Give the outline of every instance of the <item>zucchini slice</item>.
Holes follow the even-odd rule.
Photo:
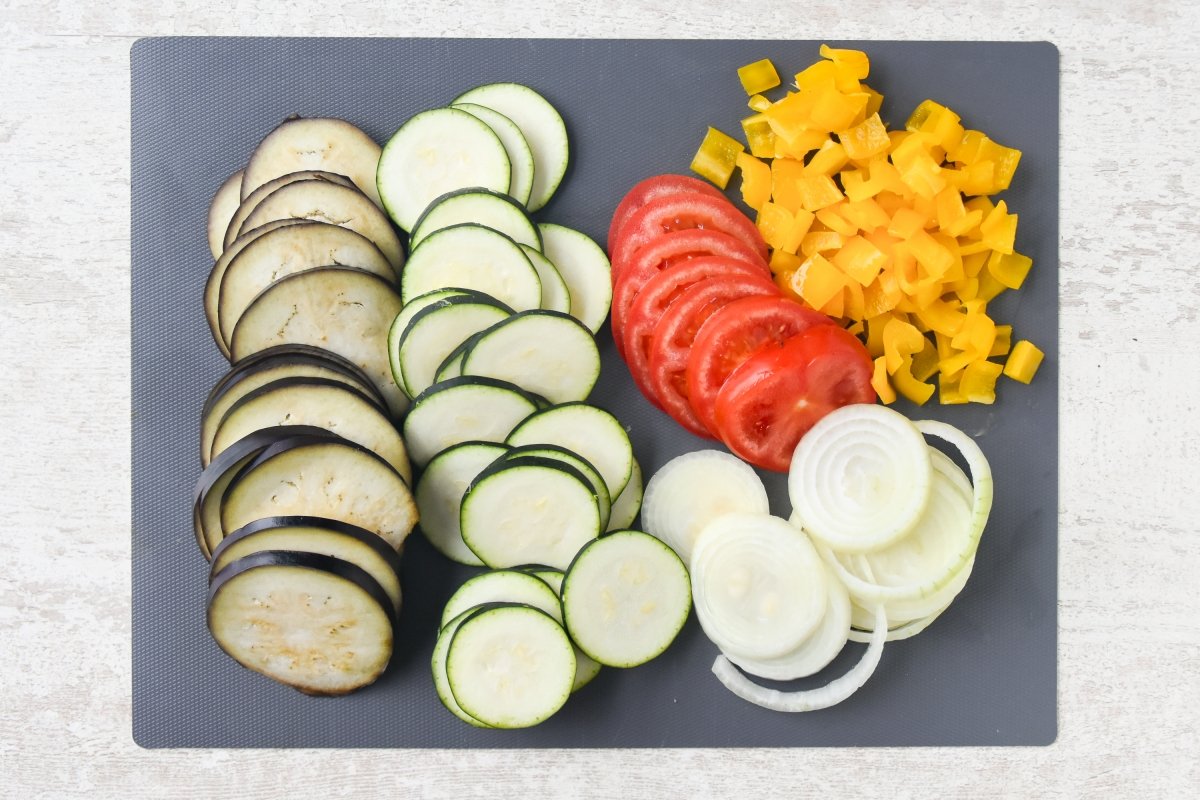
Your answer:
[[[384,397],[393,416],[402,416],[409,402],[392,380],[386,344],[389,326],[401,309],[400,298],[392,286],[376,275],[359,269],[338,267],[314,269],[291,275],[273,284],[248,307],[234,328],[230,347],[233,358],[237,360],[281,344],[306,344],[336,353],[360,368]]]
[[[608,525],[611,512],[611,499],[604,479],[591,463],[577,453],[555,445],[537,444],[513,447],[503,454],[505,461],[526,456],[536,456],[560,461],[569,465],[583,473],[597,498],[601,513],[601,523],[602,529]]]
[[[601,531],[599,503],[584,473],[561,461],[532,456],[502,460],[487,468],[469,485],[461,507],[460,522],[464,542],[487,566],[500,569],[534,562],[564,570],[582,547],[599,536]]]
[[[384,404],[383,397],[360,369],[339,356],[328,351],[305,345],[281,345],[255,354],[237,363],[214,385],[203,406],[200,423],[201,465],[206,466],[211,461],[213,436],[224,415],[234,403],[253,390],[279,379],[293,377],[311,377],[339,381],[366,394],[379,404]]]
[[[213,578],[208,594],[207,625],[219,647],[243,666],[307,694],[332,696],[346,694],[374,682],[385,671],[393,650],[395,617],[388,597],[368,573],[356,565],[324,554],[262,551],[230,563]]]
[[[447,683],[455,700],[464,712],[487,725],[499,728],[524,728],[543,722],[559,710],[569,697],[576,669],[574,650],[563,628],[550,615],[529,606],[503,604],[479,609],[466,618],[453,633],[446,657]]]
[[[399,613],[402,602],[400,575],[400,556],[373,532],[340,521],[308,516],[278,516],[257,520],[233,532],[223,540],[213,553],[210,577],[217,575],[228,564],[255,553],[266,551],[284,551],[322,554],[355,564],[367,572],[387,595],[394,610]]]
[[[288,226],[263,235],[247,246],[229,263],[221,280],[218,295],[218,319],[222,337],[228,346],[237,321],[254,299],[275,282],[291,274],[324,266],[351,266],[373,273],[392,283],[397,283],[396,273],[382,253],[371,241],[347,228],[320,222],[306,222],[299,225]]]
[[[626,530],[612,533],[585,545],[566,571],[562,586],[563,615],[573,642],[592,659],[603,665],[628,668],[643,664],[663,653],[682,630],[691,610],[691,595],[688,571],[674,551],[654,537],[639,531]],[[846,630],[850,627],[847,603]]]
[[[542,287],[541,309],[566,313],[570,312],[571,302],[569,289],[555,265],[542,252],[524,244],[520,244],[522,249],[530,260],[538,274]]]
[[[452,287],[470,289],[489,295],[517,311],[540,308],[542,296],[541,283],[536,270],[520,246],[504,234],[480,225],[464,223],[439,230],[429,235],[413,252],[402,274],[401,293],[404,302],[437,289]]]
[[[262,200],[246,219],[242,226],[248,230],[275,219],[304,219],[329,223],[353,230],[373,242],[385,256],[397,275],[403,267],[405,259],[403,246],[387,217],[370,199],[356,188],[320,179],[311,179],[291,183],[276,190]]]
[[[211,200],[207,220],[207,237],[212,257],[217,260],[224,249],[224,237],[230,222],[240,203],[240,193],[243,174],[243,170],[239,169],[222,182]]]
[[[246,220],[262,202],[267,197],[276,191],[290,184],[309,180],[324,181],[353,189],[353,183],[346,176],[323,171],[307,170],[281,175],[261,185],[244,198],[230,219],[224,237],[226,247],[249,230],[244,224]]]
[[[452,620],[473,608],[492,603],[519,603],[536,608],[553,617],[557,622],[562,623],[562,614],[558,594],[542,580],[530,573],[512,570],[494,570],[474,576],[462,584],[449,599],[444,607],[439,628],[444,631]]]
[[[366,448],[344,439],[322,436],[296,436],[276,442],[262,451],[236,475],[225,492],[220,509],[221,530],[231,532],[255,520],[273,516],[317,516],[341,521],[367,529],[381,537],[398,552],[417,521],[417,511],[410,492],[402,477],[384,460]]]
[[[342,382],[322,378],[302,377],[288,377],[266,384],[244,395],[228,409],[214,433],[213,452],[218,454],[227,446],[254,431],[284,425],[309,425],[322,428],[365,447],[380,456],[411,485],[412,475],[405,446],[385,407],[364,394]]]
[[[409,397],[415,397],[436,382],[436,374],[443,361],[459,345],[479,332],[489,329],[512,316],[512,311],[501,303],[490,299],[481,301],[471,296],[457,296],[440,300],[422,309],[410,319],[404,332],[397,338],[389,334],[389,340],[396,338],[396,349],[390,352],[393,376],[399,374],[402,388]]]
[[[405,231],[412,231],[421,213],[437,198],[453,190],[469,187],[480,187],[503,193],[509,192],[511,169],[507,153],[500,139],[487,124],[463,110],[452,108],[437,108],[414,115],[401,126],[386,144],[379,162],[377,176],[378,190],[386,210],[396,224]]]
[[[556,404],[585,400],[600,377],[600,354],[592,333],[576,319],[561,312],[533,310],[512,315],[488,328],[465,354],[462,367],[463,374],[487,377],[508,381],[540,395]]]
[[[441,703],[458,718],[474,727],[483,728],[491,727],[463,711],[455,699],[453,693],[450,689],[446,666],[446,661],[450,644],[459,625],[478,610],[472,607],[444,626],[437,637],[431,660],[431,665],[435,689]]]
[[[643,489],[643,476],[639,463],[634,458],[629,480],[625,487],[613,501],[611,512],[606,531],[612,531],[632,528],[642,507]]]
[[[611,266],[607,256],[597,243],[581,232],[557,224],[541,223],[539,227],[543,242],[543,252],[555,265],[567,287],[571,302],[570,313],[596,334],[609,314],[612,300]]]
[[[533,187],[535,164],[533,152],[520,128],[511,119],[497,111],[474,103],[455,103],[451,107],[465,111],[478,118],[490,127],[501,141],[509,158],[511,170],[509,195],[523,207],[527,207]]]
[[[506,445],[486,442],[465,442],[445,449],[433,457],[422,472],[414,491],[414,497],[419,513],[419,526],[426,539],[442,554],[453,561],[470,566],[484,566],[462,540],[460,524],[460,511],[464,494],[471,481],[481,472],[509,449]]]
[[[342,119],[294,117],[286,120],[267,135],[253,152],[246,167],[242,190],[242,198],[274,177],[301,170],[322,170],[346,176],[377,205],[382,205],[375,186],[376,171],[381,153],[381,147],[358,127]]]
[[[463,376],[434,384],[413,401],[413,405],[403,424],[403,432],[411,461],[422,467],[436,454],[454,445],[468,441],[503,442],[514,427],[538,408],[536,399],[529,393],[510,383],[491,379]]]
[[[492,109],[507,117],[519,127],[532,152],[534,160],[533,184],[527,206],[530,211],[537,211],[546,205],[559,186],[566,172],[569,160],[569,142],[566,126],[561,116],[551,103],[530,87],[514,83],[495,83],[474,88],[454,99],[453,104],[472,103]]]
[[[452,191],[434,200],[416,222],[410,235],[410,250],[414,250],[430,234],[451,226],[468,223],[482,225],[504,234],[518,243],[541,250],[541,238],[537,227],[528,216],[525,208],[508,195],[478,187],[470,187]]]
[[[595,467],[603,477],[611,497],[619,496],[631,477],[633,465],[633,453],[628,434],[619,421],[610,413],[600,408],[582,403],[566,403],[544,409],[524,420],[506,439],[506,443],[515,446],[538,444],[557,445],[580,455]]]

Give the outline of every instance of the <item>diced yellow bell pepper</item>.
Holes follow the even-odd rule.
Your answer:
[[[918,229],[908,239],[908,244],[913,255],[929,276],[939,279],[944,276],[954,263],[954,256],[941,244],[923,229]]]
[[[885,359],[882,357],[875,358],[871,384],[877,395],[880,402],[886,405],[894,403],[897,398],[895,391],[891,387],[885,367]]]
[[[934,393],[934,385],[916,379],[912,373],[912,360],[910,356],[904,359],[899,368],[891,374],[891,381],[897,393],[917,405],[924,405]]]
[[[1027,384],[1032,380],[1044,358],[1044,353],[1037,347],[1027,340],[1021,340],[1015,344],[1003,368],[1003,374],[1017,381]]]
[[[884,341],[883,334],[889,321],[893,318],[891,314],[886,313],[873,317],[868,316],[865,320],[867,335],[865,342],[868,352],[873,358],[882,358],[884,354]]]
[[[841,144],[829,138],[812,157],[805,168],[808,172],[831,177],[845,166],[848,160],[847,151]]]
[[[958,386],[959,381],[949,378],[944,372],[939,374],[939,404],[946,405],[964,404],[968,401],[960,392]]]
[[[747,105],[750,109],[760,114],[772,106],[772,100],[761,94],[754,94],[748,100]]]
[[[831,259],[838,268],[861,287],[867,287],[876,279],[887,260],[887,255],[865,238],[855,235],[846,240],[843,246]]]
[[[885,232],[891,218],[872,197],[863,200],[846,202],[839,207],[839,212],[843,217],[856,225],[860,230],[871,231],[878,229]]]
[[[911,371],[914,378],[919,381],[926,381],[937,373],[938,355],[936,345],[927,337],[923,337],[924,344],[921,350],[913,354]]]
[[[769,201],[772,191],[772,177],[770,167],[762,161],[741,151],[736,157],[735,162],[741,173],[742,180],[741,191],[743,201],[752,209],[759,210]]]
[[[843,309],[842,316],[849,320],[860,321],[865,318],[865,295],[863,286],[852,280],[847,280],[843,292]]]
[[[792,211],[801,209],[803,205],[803,198],[800,191],[800,182],[804,175],[804,163],[797,159],[780,157],[776,156],[771,163],[772,185],[772,195],[773,201]]]
[[[844,240],[842,235],[832,231],[811,231],[802,238],[799,249],[805,256],[810,257],[818,253],[836,251],[842,247]]]
[[[882,107],[883,95],[866,85],[860,83],[860,90],[869,96],[864,111],[865,116],[878,114]]]
[[[793,276],[792,286],[810,307],[820,310],[836,297],[840,297],[842,289],[845,284],[845,278],[837,268],[820,254],[814,254],[803,263]]]
[[[690,169],[723,189],[727,186],[735,166],[737,154],[744,151],[744,145],[713,127],[709,127],[702,143],[691,163]]]
[[[774,64],[768,59],[763,59],[741,67],[737,71],[738,77],[747,95],[755,95],[780,85],[780,78]]]
[[[858,226],[844,217],[840,212],[846,203],[842,201],[829,207],[816,211],[816,218],[827,228],[849,238],[858,233]]]
[[[834,205],[843,199],[843,195],[831,178],[821,174],[813,174],[805,171],[797,182],[797,186],[801,199],[801,207],[812,212]]]
[[[998,144],[985,136],[977,156],[982,160],[993,163],[994,181],[988,194],[1004,191],[1009,187],[1022,155],[1020,150],[1005,147]]]
[[[995,325],[995,337],[991,348],[987,357],[996,357],[1008,355],[1011,348],[1012,325]]]
[[[1006,254],[995,250],[988,259],[986,267],[987,272],[1001,284],[1007,288],[1018,289],[1022,286],[1032,266],[1032,258],[1014,252]]]
[[[893,215],[887,229],[887,233],[899,239],[910,240],[918,231],[922,230],[926,221],[924,217],[909,207],[903,207]]]
[[[992,249],[1005,254],[1012,254],[1018,221],[1018,216],[1014,214],[1008,214],[1006,202],[1002,200],[997,205],[983,220],[980,225],[980,231],[982,235],[982,241]]]
[[[770,254],[769,265],[771,271],[776,274],[783,272],[795,272],[802,264],[804,259],[794,254],[781,249],[776,249]]]
[[[864,318],[875,317],[893,311],[902,295],[890,270],[886,267],[874,282],[864,288]]]
[[[873,113],[860,123],[852,127],[838,131],[838,136],[848,158],[858,161],[866,161],[876,156],[886,153],[890,145],[890,141],[886,129],[877,113]]]
[[[985,360],[980,359],[973,361],[966,366],[959,381],[959,391],[970,402],[990,404],[995,403],[995,384],[1003,369],[1002,365]]]
[[[741,124],[746,137],[751,154],[760,158],[775,158],[775,136],[766,117],[759,113],[741,120]]]
[[[958,305],[952,301],[938,300],[921,309],[917,313],[922,320],[932,330],[952,337],[960,331],[965,321],[966,317],[959,309]]]
[[[766,202],[759,210],[756,222],[757,227],[765,242],[775,251],[787,249],[783,246],[794,221],[794,217],[786,207],[778,203]]]
[[[869,76],[870,63],[867,54],[861,50],[833,48],[823,43],[819,49],[820,57],[831,60],[839,69],[845,69],[849,75],[857,80],[862,80]]]
[[[930,117],[941,113],[946,110],[944,106],[931,99],[927,99],[918,104],[905,123],[905,129],[908,131],[920,131]]]
[[[902,365],[905,359],[922,350],[924,346],[925,338],[913,325],[898,318],[894,317],[886,323],[883,333],[884,353],[889,374],[895,373]]]
[[[830,61],[817,61],[794,76],[795,86],[802,91],[814,91],[826,88],[836,88],[837,82],[837,69],[835,64]]]
[[[776,134],[786,139],[794,138],[798,133],[811,129],[811,113],[817,97],[811,92],[797,92],[789,94],[766,109],[762,113],[767,116]]]
[[[845,95],[832,86],[813,90],[816,96],[811,113],[811,121],[814,128],[828,132],[843,130],[851,126],[856,116],[865,109],[868,97],[861,93]]]

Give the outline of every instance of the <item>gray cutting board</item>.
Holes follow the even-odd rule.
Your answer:
[[[408,117],[484,82],[515,81],[533,85],[560,109],[571,133],[572,161],[564,186],[539,217],[581,229],[603,243],[612,209],[633,182],[657,172],[684,172],[707,124],[737,135],[746,99],[734,73],[738,66],[768,56],[788,75],[817,59],[819,41],[747,41],[164,38],[140,40],[132,49],[133,735],[146,747],[618,747],[922,745],[1046,745],[1056,737],[1058,265],[1058,52],[1050,43],[843,43],[867,49],[873,63],[869,84],[885,93],[884,120],[897,127],[920,100],[933,96],[1002,143],[1025,151],[1008,203],[1021,215],[1017,246],[1036,262],[1024,291],[994,303],[995,315],[1046,351],[1046,361],[1032,387],[1003,380],[997,405],[923,408],[918,414],[945,420],[975,434],[995,470],[996,504],[969,585],[951,609],[919,638],[886,646],[876,676],[847,703],[821,712],[785,716],[750,706],[725,691],[708,671],[716,652],[692,619],[668,654],[636,670],[605,670],[551,721],[526,731],[479,731],[461,724],[439,705],[427,667],[441,604],[471,570],[449,564],[416,535],[405,556],[405,605],[394,662],[379,683],[348,698],[309,698],[241,668],[216,648],[203,624],[207,565],[195,546],[190,524],[190,492],[198,471],[198,415],[207,392],[226,366],[208,335],[200,295],[210,264],[205,237],[206,203],[222,179],[242,165],[259,139],[289,114],[345,117],[382,142]],[[670,422],[637,393],[605,332],[603,374],[593,400],[625,421],[647,475],[678,453],[707,446]],[[819,676],[796,686],[813,686],[843,671],[862,650],[855,644]],[[782,476],[767,475],[775,513],[789,512]]]

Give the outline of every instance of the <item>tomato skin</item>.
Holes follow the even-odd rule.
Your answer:
[[[644,348],[648,358],[646,383],[662,409],[692,433],[707,437],[714,435],[695,414],[688,398],[686,375],[688,356],[698,330],[711,315],[729,303],[745,297],[777,297],[781,292],[774,283],[756,274],[708,278],[692,284],[678,292],[654,328]],[[630,357],[631,368],[635,360]],[[633,331],[632,322],[628,330]]]
[[[692,192],[717,197],[725,196],[716,187],[705,181],[689,176],[674,174],[663,174],[644,179],[633,186],[626,194],[617,207],[613,214],[607,238],[607,249],[611,253],[614,248],[622,227],[640,208],[659,197],[669,194]]]
[[[754,251],[740,240],[719,231],[694,229],[663,234],[640,250],[618,275],[614,264],[614,287],[611,308],[611,323],[614,341],[620,354],[624,357],[624,343],[623,331],[626,318],[636,297],[647,283],[659,273],[689,260],[709,256],[719,256],[753,266],[765,277],[770,277],[769,268]]]
[[[693,192],[663,195],[642,206],[622,227],[613,244],[610,254],[613,265],[614,280],[618,279],[629,259],[640,249],[664,234],[688,229],[717,230],[739,239],[753,250],[765,265],[768,257],[767,246],[755,224],[723,196],[715,197]]]
[[[655,328],[683,291],[698,282],[710,280],[746,278],[769,282],[757,267],[732,259],[715,256],[703,256],[673,265],[654,275],[635,296],[625,315],[625,320],[621,327],[624,357],[631,371],[637,375],[643,374],[648,369],[650,354],[648,347]]]
[[[699,329],[689,356],[686,369],[687,397],[697,417],[708,430],[716,430],[715,406],[717,394],[728,376],[758,350],[769,344],[782,345],[785,341],[814,326],[834,324],[830,318],[784,297],[749,297],[731,302],[711,315]]]
[[[735,455],[756,466],[778,472],[787,472],[794,451],[801,438],[817,421],[836,408],[853,403],[875,403],[876,395],[870,383],[873,363],[866,349],[856,337],[836,325],[824,325],[811,328],[779,345],[769,344],[738,367],[727,379],[717,395],[715,410],[717,433]]]

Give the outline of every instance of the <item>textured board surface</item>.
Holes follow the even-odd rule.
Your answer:
[[[308,698],[239,668],[215,647],[204,628],[205,565],[190,532],[190,491],[197,473],[198,414],[205,395],[225,367],[204,324],[200,293],[210,264],[203,231],[211,191],[244,161],[259,139],[287,115],[345,117],[381,142],[408,117],[480,83],[508,79],[533,85],[561,110],[571,135],[572,162],[563,186],[539,218],[576,227],[603,242],[609,216],[623,192],[642,176],[665,171],[683,172],[707,124],[736,134],[745,98],[732,72],[743,63],[770,56],[786,75],[817,58],[817,43],[768,41],[143,39],[132,54],[133,526],[133,733],[143,746],[611,747],[1049,744],[1057,733],[1055,708],[1058,311],[1058,55],[1052,45],[1036,43],[859,43],[872,57],[871,85],[885,94],[884,119],[894,127],[927,95],[955,108],[967,124],[1025,152],[1008,203],[1022,218],[1016,247],[1035,258],[1035,270],[1022,293],[996,302],[996,317],[1045,349],[1048,358],[1032,387],[1006,383],[995,407],[933,407],[919,413],[954,423],[976,436],[996,471],[997,502],[970,584],[949,612],[919,638],[887,647],[875,678],[847,703],[823,712],[792,717],[755,709],[724,691],[708,671],[715,652],[693,620],[666,656],[632,671],[606,670],[549,723],[524,732],[485,732],[464,727],[438,704],[427,670],[435,624],[442,602],[471,571],[449,565],[415,536],[405,556],[405,608],[395,661],[380,683],[353,696],[334,700]],[[623,419],[647,475],[677,453],[703,446],[649,406],[635,390],[605,334],[603,374],[593,400]],[[781,476],[766,476],[776,513],[789,511]],[[820,683],[844,669],[860,652],[856,645],[810,682]]]

